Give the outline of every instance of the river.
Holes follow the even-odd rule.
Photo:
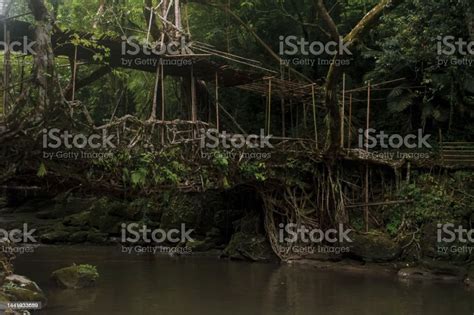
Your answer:
[[[33,254],[20,255],[15,262],[16,273],[25,275],[36,281],[46,291],[48,298],[48,307],[37,314],[60,315],[184,315],[196,314],[203,315],[303,315],[309,314],[334,315],[416,315],[474,315],[474,290],[470,290],[459,283],[409,282],[397,280],[396,276],[327,271],[304,265],[268,264],[236,262],[207,257],[136,256],[121,253],[120,249],[114,247],[54,246],[37,248]],[[84,263],[96,265],[101,276],[95,288],[76,290],[59,290],[54,288],[49,279],[51,271],[74,264]]]

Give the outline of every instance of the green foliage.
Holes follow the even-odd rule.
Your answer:
[[[226,157],[224,153],[218,151],[214,151],[213,153],[213,157],[212,161],[213,165],[217,167],[223,171],[225,171],[227,170],[229,165],[229,161],[227,157]]]
[[[82,264],[77,266],[78,270],[79,273],[83,274],[87,274],[91,276],[94,280],[100,277],[96,267],[92,265],[86,264]]]
[[[410,226],[421,227],[422,225],[431,223],[435,224],[439,223],[460,222],[468,220],[474,211],[474,180],[471,172],[462,172],[460,171],[455,173],[447,178],[425,174],[416,176],[412,183],[402,185],[398,196],[400,199],[413,200],[413,203],[390,206],[385,207],[387,220],[386,221],[386,229],[390,234],[395,235],[403,221]]]
[[[263,182],[267,179],[266,170],[266,166],[264,162],[247,162],[240,165],[240,171],[245,178],[255,179],[255,180]]]
[[[43,177],[47,175],[47,169],[44,163],[42,162],[41,162],[37,172],[37,176],[39,177]]]
[[[406,78],[403,84],[392,88],[388,93],[387,112],[384,107],[376,113],[378,120],[379,128],[387,128],[392,120],[393,127],[407,131],[421,127],[433,128],[434,134],[439,128],[457,133],[454,139],[464,138],[468,133],[466,129],[474,117],[473,102],[473,67],[451,64],[451,58],[466,58],[458,53],[449,58],[438,55],[437,43],[439,38],[450,36],[470,41],[466,20],[472,10],[471,0],[452,1],[448,0],[434,0],[416,1],[406,1],[389,16],[383,18],[382,24],[371,32],[370,44],[364,46],[364,57],[375,62],[373,71],[366,72],[365,80],[386,81],[391,79]],[[444,59],[449,62],[441,67],[438,62]],[[384,121],[384,117],[390,118]]]

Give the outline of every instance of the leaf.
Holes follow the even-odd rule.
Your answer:
[[[133,186],[143,186],[146,182],[146,178],[148,173],[147,169],[143,168],[139,168],[138,170],[132,172],[131,177],[131,181]]]
[[[42,162],[41,161],[37,174],[38,177],[43,177],[47,175],[47,170],[45,164]]]

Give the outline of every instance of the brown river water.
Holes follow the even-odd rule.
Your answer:
[[[474,289],[469,289],[458,283],[411,282],[401,281],[394,276],[375,276],[370,273],[358,274],[320,270],[310,266],[235,262],[209,257],[199,257],[139,256],[121,253],[120,248],[110,247],[62,246],[36,248],[35,253],[20,255],[16,261],[16,273],[28,276],[39,284],[48,295],[48,308],[33,314],[64,315],[231,315],[410,315],[474,315]],[[51,271],[74,264],[84,263],[96,265],[101,276],[95,288],[76,290],[59,290],[54,288],[49,279]]]

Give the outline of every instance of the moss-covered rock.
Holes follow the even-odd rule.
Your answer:
[[[87,242],[93,243],[96,244],[102,244],[106,242],[107,240],[107,234],[96,231],[92,231],[88,233],[87,238]]]
[[[0,304],[6,305],[5,304],[11,301],[10,300],[9,298],[3,290],[0,290]]]
[[[268,241],[265,236],[261,235],[253,234],[248,234],[241,232],[236,232],[232,237],[230,242],[223,252],[223,256],[231,259],[240,260],[244,260],[265,262],[277,259]]]
[[[234,229],[239,232],[234,233],[227,247],[224,249],[223,256],[232,259],[238,260],[261,261],[268,261],[276,259],[276,257],[266,237],[262,232],[262,226],[259,215],[256,213],[248,213],[247,215],[233,223]]]
[[[15,301],[22,302],[40,302],[44,305],[46,302],[46,298],[43,294],[23,288],[15,286],[9,286],[7,285],[2,288],[4,292],[10,301],[15,302]]]
[[[53,272],[51,277],[55,284],[62,288],[71,289],[75,289],[89,287],[94,286],[96,282],[99,277],[96,267],[89,265],[74,265],[69,267],[63,268]]]
[[[190,241],[186,243],[186,247],[188,247],[190,248],[192,252],[203,252],[208,251],[214,248],[215,248],[215,243],[209,238],[207,238],[203,240],[198,240]]]
[[[459,280],[461,280],[465,278],[467,274],[467,269],[463,266],[457,266],[452,264],[448,262],[433,260],[423,260],[420,262],[420,266],[428,270],[437,275],[444,275],[453,277]]]
[[[395,259],[400,255],[401,250],[400,245],[390,239],[390,237],[384,234],[376,232],[366,233],[354,233],[349,234],[352,241],[349,246],[350,248],[350,254],[369,262],[380,262],[391,261]]]
[[[70,243],[76,244],[86,242],[88,238],[89,232],[87,231],[79,231],[70,235],[69,239],[68,239]]]
[[[43,306],[46,305],[47,301],[46,296],[36,283],[27,278],[23,276],[15,275],[10,275],[5,279],[5,283],[2,288],[2,290],[9,301],[34,302],[41,302]]]
[[[122,222],[126,220],[126,209],[128,206],[128,204],[124,202],[118,200],[110,199],[103,197],[93,204],[89,210],[90,214],[89,218],[90,226],[97,229],[103,233],[115,234],[118,233],[117,226]]]
[[[64,221],[62,222],[64,226],[85,227],[89,226],[90,222],[91,213],[88,211],[84,211],[79,213],[68,216],[62,220]]]
[[[57,231],[52,231],[41,235],[40,239],[42,243],[48,244],[65,243],[69,241],[70,234],[71,233],[64,230],[55,230]]]
[[[4,248],[3,249],[0,253],[0,285],[2,285],[5,278],[10,275],[13,274],[13,270],[12,261],[15,257],[12,250],[12,246],[11,242],[5,239],[1,239],[3,240],[0,240],[0,248]]]

